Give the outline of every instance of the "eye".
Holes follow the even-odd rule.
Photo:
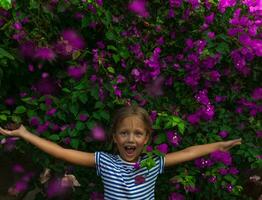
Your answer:
[[[121,131],[119,134],[123,136],[127,135],[127,131]]]
[[[139,136],[139,137],[144,135],[143,132],[138,131],[134,133],[138,136]]]

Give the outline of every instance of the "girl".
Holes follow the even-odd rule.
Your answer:
[[[145,145],[146,145],[150,138],[152,127],[152,123],[147,111],[140,107],[136,106],[130,106],[119,109],[114,118],[111,129],[111,136],[117,148],[117,154],[111,154],[103,152],[88,153],[70,149],[65,149],[54,143],[39,137],[31,133],[22,125],[17,130],[5,130],[0,127],[0,133],[7,136],[14,136],[19,137],[29,142],[45,152],[59,159],[67,161],[71,163],[88,167],[96,167],[97,175],[101,177],[104,184],[104,195],[105,199],[136,199],[154,199],[154,195],[155,183],[158,175],[162,173],[165,167],[169,167],[187,161],[192,160],[210,153],[217,150],[226,151],[235,146],[241,144],[241,139],[232,140],[201,145],[193,146],[180,151],[166,154],[164,157],[154,155],[153,159],[155,166],[150,169],[143,167],[139,167],[139,164],[148,157],[141,154]]]

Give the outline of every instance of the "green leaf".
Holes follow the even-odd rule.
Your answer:
[[[26,108],[23,106],[20,106],[16,107],[16,108],[14,112],[16,114],[21,114],[25,112],[26,112]]]
[[[78,121],[76,124],[76,129],[80,131],[84,129],[85,129],[85,124],[82,122]]]
[[[71,139],[70,145],[75,149],[78,149],[80,143],[79,139]]]
[[[67,88],[62,88],[62,91],[66,93],[71,93],[71,91]]]
[[[5,115],[0,115],[0,120],[2,121],[6,121],[7,120],[7,116]]]
[[[11,0],[0,0],[0,7],[3,7],[5,9],[10,9],[12,5],[11,2]],[[0,52],[0,54],[1,54],[1,53]]]
[[[110,67],[107,68],[107,69],[110,73],[115,74],[115,72],[114,68],[110,66]]]
[[[115,54],[114,53],[113,58],[115,63],[117,63],[121,60],[120,59],[119,55]]]
[[[113,50],[117,52],[118,51],[116,47],[112,45],[108,45],[107,48],[109,50]]]
[[[166,134],[165,133],[161,133],[159,134],[158,134],[156,139],[154,143],[156,144],[160,144],[165,142],[167,138],[166,139]]]
[[[21,117],[15,115],[14,114],[11,118],[13,122],[17,123],[21,123],[22,121]]]
[[[95,108],[98,109],[102,109],[106,106],[100,101],[97,101],[95,105]]]
[[[101,116],[101,117],[108,121],[109,121],[109,119],[110,117],[108,112],[102,111],[98,114]]]
[[[106,38],[109,40],[115,40],[116,39],[114,33],[112,32],[107,32],[106,34]]]
[[[81,93],[79,96],[80,101],[84,104],[87,103],[88,99],[88,95],[85,93]]]
[[[60,139],[59,135],[55,134],[50,136],[47,138],[53,141],[58,141]]]
[[[77,104],[74,104],[69,107],[70,112],[74,114],[75,118],[76,117],[79,111],[79,108]]]
[[[178,129],[181,134],[183,134],[185,129],[185,124],[182,122],[181,121],[178,125]]]

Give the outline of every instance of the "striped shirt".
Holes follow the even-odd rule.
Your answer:
[[[154,167],[149,170],[145,167],[138,169],[134,169],[134,163],[130,163],[123,160],[119,155],[115,155],[103,152],[95,152],[96,170],[98,176],[101,176],[104,186],[104,196],[105,200],[150,200],[154,199],[155,182],[159,174],[163,173],[164,167],[164,157],[154,155],[153,158],[156,164]],[[138,159],[141,161],[147,158],[147,155],[143,155]]]

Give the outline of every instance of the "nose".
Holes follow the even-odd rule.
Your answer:
[[[131,133],[129,134],[128,135],[128,139],[127,137],[128,142],[133,142],[134,140],[134,135],[135,134]]]

